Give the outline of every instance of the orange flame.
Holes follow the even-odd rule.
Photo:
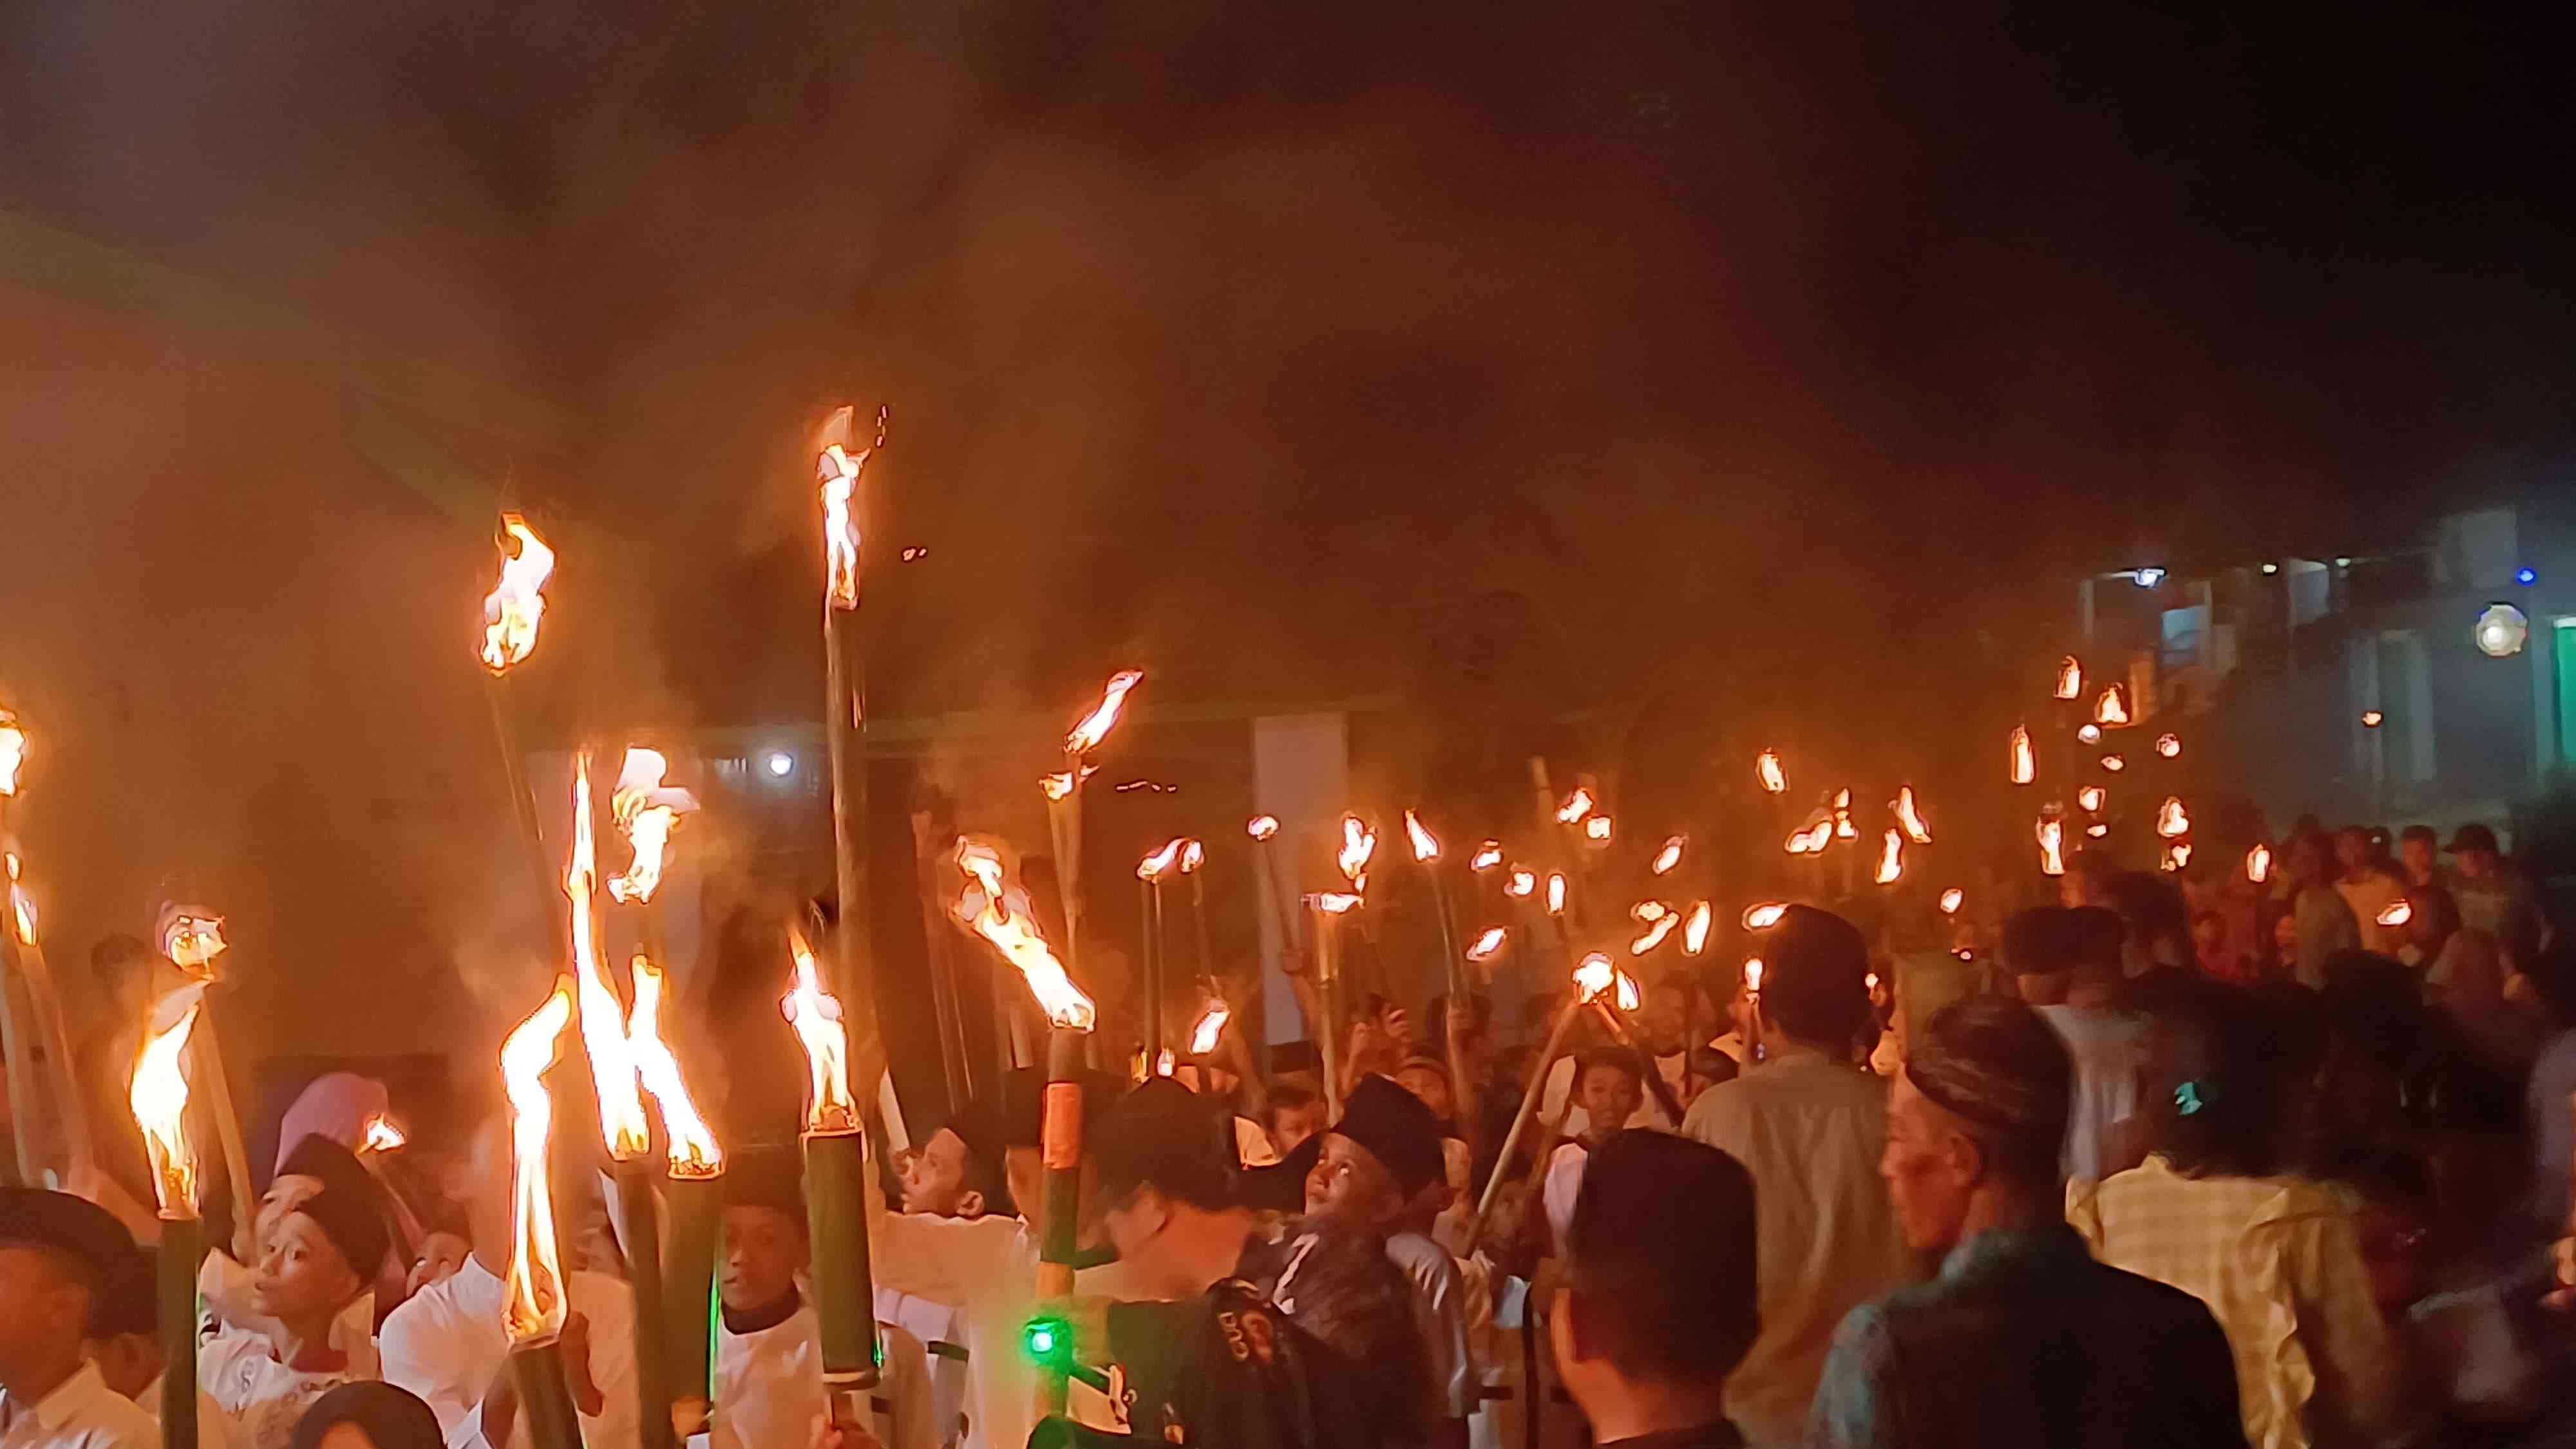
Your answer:
[[[1809,824],[1789,837],[1784,848],[1790,855],[1805,855],[1821,853],[1829,846],[1835,834],[1835,821],[1830,814],[1819,812],[1818,817],[1811,820]]]
[[[2063,876],[2065,869],[2063,823],[2055,817],[2041,817],[2036,826],[2035,835],[2040,853],[2042,874],[2050,876]]]
[[[1408,808],[1404,813],[1404,822],[1414,859],[1419,862],[1437,859],[1441,853],[1441,844],[1421,823],[1415,811]]]
[[[665,973],[639,951],[630,960],[635,1002],[627,1026],[628,1049],[643,1087],[655,1100],[668,1142],[668,1171],[672,1177],[709,1178],[723,1169],[723,1155],[717,1139],[696,1108],[677,1059],[661,1033],[660,1014],[667,987]]]
[[[2119,773],[2125,769],[2125,758],[2115,753],[2101,757],[2100,764],[2105,771],[2113,773]]]
[[[2080,662],[2072,655],[2064,657],[2059,670],[2055,690],[2055,698],[2069,701],[2079,698],[2082,690],[2083,677]]]
[[[2411,904],[2403,899],[2390,904],[2377,913],[2375,919],[2378,926],[2391,928],[2405,926],[2411,922],[2413,914]],[[2179,845],[2176,849],[2188,849]]]
[[[535,644],[545,603],[542,590],[553,570],[556,556],[516,512],[501,514],[502,531],[519,544],[515,556],[504,555],[499,581],[484,602],[485,632],[480,655],[487,669],[498,675],[527,658]]]
[[[163,954],[183,970],[195,976],[205,976],[212,962],[229,948],[223,933],[223,918],[191,908],[178,908],[167,914],[162,931]]]
[[[1903,873],[1902,852],[1905,837],[1898,829],[1891,827],[1884,832],[1882,851],[1874,875],[1875,883],[1883,886],[1896,883]]]
[[[611,897],[621,903],[650,901],[666,869],[670,836],[681,813],[696,810],[698,802],[689,791],[664,785],[668,762],[658,751],[630,746],[622,760],[619,781],[612,795],[612,816],[628,836],[634,852],[628,871],[608,881]]]
[[[370,1117],[364,1124],[361,1151],[378,1153],[398,1150],[407,1145],[407,1138],[401,1128],[389,1118],[379,1114]]]
[[[816,467],[824,518],[827,573],[827,601],[832,608],[855,609],[859,600],[859,578],[862,538],[854,504],[859,476],[873,452],[872,446],[851,455],[837,442],[823,448]]]
[[[1196,838],[1189,838],[1184,846],[1181,862],[1181,870],[1184,875],[1193,874],[1205,864],[1205,850],[1203,842]]]
[[[1631,1012],[1638,1010],[1642,1004],[1642,992],[1634,978],[1616,969],[1606,954],[1596,952],[1585,956],[1574,972],[1573,981],[1582,999],[1589,1002],[1616,987],[1615,1000],[1619,1010]]]
[[[28,737],[14,714],[6,709],[0,709],[0,797],[12,797],[17,793],[28,746]]]
[[[1190,1050],[1193,1055],[1203,1056],[1214,1051],[1224,1029],[1230,1018],[1230,1010],[1222,1001],[1209,1005],[1194,1024],[1190,1039]]]
[[[2122,726],[2131,723],[2131,718],[2119,685],[2114,684],[2106,688],[2098,698],[2095,710],[2095,723],[2105,726]]]
[[[1085,765],[1077,771],[1070,769],[1041,776],[1039,784],[1044,797],[1051,803],[1060,802],[1072,795],[1081,783],[1097,773],[1097,766]]]
[[[1017,886],[1007,886],[1000,853],[987,845],[961,840],[956,856],[958,867],[971,879],[956,908],[957,917],[1001,952],[1023,978],[1056,1028],[1088,1032],[1096,1025],[1096,1007],[1073,981],[1040,932],[1023,893]]]
[[[1632,918],[1642,923],[1650,923],[1661,919],[1671,913],[1671,909],[1665,902],[1649,899],[1634,903],[1628,910]]]
[[[2096,821],[2086,826],[2085,832],[2088,837],[2097,838],[2106,837],[2109,831],[2109,827],[2107,823]]]
[[[2273,854],[2268,844],[2257,842],[2248,852],[2245,859],[2245,871],[2248,881],[2255,884],[2263,884],[2268,882],[2273,862]]]
[[[1076,758],[1098,747],[1120,716],[1126,696],[1143,677],[1142,670],[1120,671],[1107,681],[1101,702],[1078,721],[1068,734],[1065,747],[1067,757]]]
[[[1911,842],[1917,844],[1931,844],[1932,836],[1927,823],[1921,816],[1911,785],[1900,786],[1899,795],[1891,806],[1900,825]]]
[[[1488,839],[1481,844],[1471,857],[1470,866],[1475,872],[1483,872],[1499,866],[1504,862],[1504,854],[1499,841]]]
[[[1686,955],[1699,956],[1705,948],[1713,918],[1713,909],[1710,901],[1704,899],[1694,903],[1685,919],[1683,929],[1683,948]]]
[[[1687,847],[1688,837],[1684,835],[1674,835],[1665,841],[1651,863],[1650,868],[1651,875],[1661,876],[1669,873],[1678,865]]]
[[[1144,881],[1157,882],[1175,867],[1188,843],[1185,837],[1175,837],[1142,859],[1137,869],[1137,876]]]
[[[2174,841],[2167,845],[2162,863],[2162,869],[2169,871],[2178,871],[2188,864],[2193,848],[2188,842]]]
[[[1954,887],[1943,890],[1939,898],[1938,905],[1944,915],[1955,915],[1964,903],[1964,892],[1959,888]]]
[[[2177,735],[2168,732],[2157,739],[2154,746],[2156,752],[2159,756],[2169,759],[2177,757],[2181,752],[2181,743]]]
[[[1613,823],[1610,816],[1597,814],[1590,817],[1583,822],[1584,835],[1591,841],[1597,843],[1605,843],[1610,840],[1613,832]]]
[[[1478,962],[1490,960],[1502,949],[1508,938],[1508,931],[1502,927],[1486,928],[1465,952],[1467,960]]]
[[[815,957],[801,932],[790,926],[789,943],[794,967],[793,988],[781,999],[782,1012],[792,1024],[804,1050],[809,1070],[809,1090],[804,1130],[818,1134],[838,1134],[858,1130],[860,1120],[848,1073],[848,1042],[839,1001],[822,987]]]
[[[1764,749],[1757,758],[1757,775],[1763,789],[1774,795],[1784,793],[1787,787],[1781,757],[1774,749]]]
[[[33,947],[37,941],[38,916],[34,902],[23,886],[16,882],[14,871],[8,889],[16,937],[21,945]],[[14,855],[9,858],[14,866]]]
[[[1376,849],[1376,836],[1357,816],[1346,813],[1341,820],[1342,843],[1337,858],[1338,867],[1356,891],[1365,891],[1366,869]]]
[[[2176,797],[2169,797],[2159,809],[2156,825],[2158,836],[2170,839],[2187,834],[2192,827],[2182,802]]]
[[[2364,711],[2361,717],[2361,722],[2366,729],[2375,729],[2381,726],[2385,717],[2383,712],[2376,709]]]
[[[1247,835],[1256,842],[1269,840],[1277,834],[1280,828],[1280,823],[1276,815],[1262,814],[1254,816],[1247,824]]]
[[[1570,825],[1580,822],[1595,809],[1595,801],[1587,787],[1577,787],[1566,799],[1557,812],[1556,818],[1561,823]]]
[[[2034,781],[2036,772],[2035,757],[2029,732],[2026,726],[2017,724],[2009,736],[2009,780],[2016,785],[2028,785]]]
[[[1748,906],[1741,917],[1742,926],[1748,930],[1763,930],[1776,926],[1785,915],[1788,903],[1768,900]]]
[[[1561,915],[1565,907],[1567,892],[1567,878],[1562,872],[1551,872],[1546,881],[1546,897],[1547,909],[1550,915]]]
[[[624,1031],[625,1005],[607,979],[597,951],[596,857],[588,754],[575,756],[570,849],[564,889],[569,904],[570,938],[579,1005],[579,1025],[592,1073],[604,1139],[613,1158],[623,1161],[650,1149],[650,1133]]]
[[[1528,897],[1537,890],[1537,877],[1533,871],[1522,867],[1514,867],[1510,870],[1505,887],[1506,894],[1513,897]]]
[[[181,1056],[198,1018],[203,985],[192,983],[170,992],[156,1003],[129,1082],[129,1104],[145,1140],[160,1214],[165,1218],[185,1219],[197,1216],[196,1163],[184,1115],[190,1091]]]
[[[1323,914],[1336,915],[1346,914],[1362,904],[1362,898],[1356,894],[1329,892],[1308,894],[1305,898],[1308,905]]]
[[[507,1272],[504,1327],[513,1345],[536,1345],[551,1341],[564,1329],[566,1305],[550,1182],[549,1143],[553,1105],[543,1077],[556,1063],[559,1037],[572,1018],[574,997],[571,982],[559,977],[545,1002],[510,1033],[501,1050],[500,1065],[512,1114],[513,1176],[513,1249]]]
[[[2076,736],[2079,742],[2089,745],[2099,744],[2103,736],[2101,728],[2089,722],[2077,728]]]
[[[1744,964],[1742,976],[1746,990],[1752,995],[1758,997],[1765,972],[1765,964],[1759,956],[1748,958]]]
[[[1681,916],[1673,913],[1665,913],[1654,919],[1644,932],[1631,942],[1629,949],[1631,955],[1642,956],[1660,946],[1681,923]]]

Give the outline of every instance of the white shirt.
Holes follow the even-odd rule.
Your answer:
[[[1755,1185],[1760,1333],[1744,1361],[1727,1379],[1727,1415],[1756,1449],[1803,1443],[1809,1406],[1837,1325],[1851,1308],[1906,1281],[1910,1266],[1878,1168],[1886,1137],[1886,1082],[1792,1043],[1775,1042],[1771,1059],[1705,1091],[1686,1115],[1685,1134],[1727,1152],[1747,1168]]]
[[[798,1449],[810,1443],[825,1410],[818,1317],[809,1302],[780,1324],[744,1334],[719,1329],[715,1375],[715,1412],[711,1435],[714,1449]],[[876,1419],[876,1431],[888,1449],[938,1449],[926,1358],[921,1341],[897,1325],[880,1323],[884,1370],[878,1395],[891,1412]]]
[[[218,1322],[264,1333],[275,1321],[257,1313],[252,1304],[252,1270],[232,1258],[228,1252],[216,1247],[202,1259],[197,1283],[202,1301]],[[351,1356],[353,1364],[363,1359],[370,1366],[360,1377],[374,1376],[375,1293],[372,1287],[362,1292],[333,1319],[328,1340],[329,1346]]]
[[[1034,1313],[1039,1249],[1036,1231],[1018,1219],[993,1215],[972,1219],[885,1212],[875,1173],[865,1183],[870,1212],[873,1274],[879,1286],[953,1305],[959,1310],[969,1356],[969,1428],[990,1449],[1021,1449],[1035,1425],[1041,1375],[1021,1349],[1022,1330]],[[1081,1423],[1104,1430],[1123,1430],[1107,1398],[1076,1380],[1069,1387],[1069,1414]],[[1123,1299],[1146,1297],[1130,1288],[1131,1271],[1112,1263],[1076,1274],[1076,1293]]]
[[[1237,1114],[1233,1119],[1237,1158],[1240,1166],[1247,1168],[1276,1165],[1281,1159],[1267,1131],[1260,1124]]]
[[[230,1419],[212,1397],[201,1388],[197,1392],[197,1422],[199,1449],[243,1449],[236,1441]],[[162,1406],[163,1377],[157,1376],[133,1401],[154,1420],[157,1432]]]
[[[2115,1127],[2135,1116],[2144,1064],[2141,1019],[2104,1007],[2076,1007],[2059,1004],[2038,1006],[2036,1010],[2060,1034],[2075,1068],[2070,1115],[2061,1163],[2070,1180],[2097,1181],[2103,1177]]]
[[[1436,1419],[1465,1419],[1473,1414],[1480,1399],[1481,1379],[1469,1343],[1468,1294],[1456,1261],[1430,1237],[1405,1231],[1388,1236],[1384,1254],[1408,1280],[1413,1321],[1425,1349],[1431,1415]]]
[[[459,1271],[413,1295],[386,1319],[381,1336],[383,1379],[422,1398],[436,1414],[448,1449],[496,1449],[484,1438],[480,1401],[507,1359],[508,1343],[503,1318],[507,1290],[503,1283],[470,1254]],[[600,1417],[583,1417],[584,1440],[589,1449],[633,1449],[638,1441],[637,1396],[633,1357],[631,1289],[608,1275],[579,1271],[568,1274],[570,1305],[588,1320],[592,1378],[606,1400]],[[524,1411],[513,1428],[513,1445],[528,1442]]]
[[[229,1325],[198,1349],[197,1364],[199,1386],[221,1409],[230,1426],[229,1435],[248,1449],[283,1449],[291,1442],[296,1425],[314,1401],[339,1384],[376,1375],[372,1344],[364,1358],[351,1354],[341,1368],[321,1371],[297,1370],[281,1362],[270,1339],[264,1334]]]
[[[1550,1159],[1542,1182],[1542,1205],[1557,1254],[1562,1258],[1566,1238],[1588,1160],[1588,1149],[1578,1141],[1560,1144]]]
[[[923,1346],[927,1357],[935,1444],[974,1442],[971,1435],[960,1435],[958,1426],[965,1413],[969,1362],[963,1340],[964,1326],[957,1308],[914,1295],[899,1293],[879,1285],[876,1290],[876,1312],[880,1323],[898,1325]]]
[[[160,1433],[157,1423],[137,1405],[107,1387],[94,1364],[84,1363],[77,1372],[31,1406],[0,1391],[0,1449],[158,1449]]]

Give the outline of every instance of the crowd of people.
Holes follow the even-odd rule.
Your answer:
[[[2491,832],[2303,828],[2267,871],[2126,872],[2077,854],[2050,902],[1923,931],[1859,907],[1785,906],[1756,933],[1761,972],[1679,967],[1645,984],[1633,1013],[1567,995],[1533,1001],[1509,1045],[1486,999],[1360,1002],[1332,1053],[1230,1046],[1162,1073],[1095,1071],[1083,1084],[1082,1259],[1070,1298],[1038,1298],[1045,1083],[1022,1068],[883,1161],[867,1192],[886,1385],[871,1429],[828,1427],[792,1115],[729,1138],[708,1449],[995,1449],[1117,1441],[1220,1446],[1424,1446],[2365,1445],[2545,1443],[2576,1435],[2563,1361],[2576,1340],[2576,957]],[[490,1105],[393,1153],[370,1148],[385,1089],[345,1073],[316,1080],[281,1121],[275,1166],[255,1201],[214,1204],[199,1282],[195,1432],[206,1449],[498,1449],[528,1440],[502,1322],[512,1238],[508,1119]],[[0,1190],[0,1449],[151,1444],[167,1403],[151,1222],[113,1182]],[[659,1262],[610,1230],[604,1177],[576,1171],[563,1360],[591,1449],[641,1443],[631,1278]],[[111,1000],[150,962],[121,940],[95,957]],[[1033,1357],[1023,1331],[1035,1319],[1063,1324],[1068,1362]],[[774,1053],[740,1064],[737,1096],[795,1051],[773,1015]],[[884,1067],[872,1042],[852,1056],[863,1101]],[[1041,1412],[1053,1376],[1067,1376],[1062,1411]],[[80,1052],[90,1073],[131,1043]]]

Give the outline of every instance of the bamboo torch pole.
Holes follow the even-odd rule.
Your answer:
[[[1359,895],[1324,891],[1305,897],[1311,921],[1308,935],[1314,946],[1314,988],[1319,1019],[1314,1027],[1324,1078],[1328,1120],[1339,1120],[1344,1093],[1341,986],[1341,918],[1360,903]]]
[[[200,1021],[190,1059],[204,1077],[203,1091],[210,1100],[226,1176],[231,1188],[235,1220],[231,1249],[238,1262],[252,1262],[252,1207],[258,1195],[248,1167],[248,1155],[226,1069],[221,1036],[208,998],[199,1000]],[[164,953],[188,978],[210,989],[220,979],[215,963],[230,947],[222,932],[222,918],[196,907],[171,907],[164,911],[160,935]]]
[[[1476,1088],[1468,1073],[1462,1030],[1470,1012],[1464,958],[1461,953],[1446,880],[1441,870],[1442,847],[1440,841],[1421,824],[1415,811],[1407,809],[1404,819],[1413,854],[1429,881],[1441,945],[1446,1003],[1443,1036],[1457,1128],[1472,1152],[1477,1144]]]
[[[163,1449],[198,1449],[197,1306],[196,1279],[205,1244],[198,1212],[196,1163],[186,1127],[185,1108],[190,1089],[181,1057],[199,1017],[203,986],[192,983],[162,997],[148,1022],[129,1087],[130,1104],[145,1141],[153,1173],[161,1234],[157,1270],[157,1322],[164,1350],[160,1420]]]
[[[638,1080],[657,1105],[667,1144],[663,1186],[668,1198],[667,1233],[658,1236],[639,1220],[634,1224],[630,1252],[636,1270],[639,1334],[643,1331],[644,1279],[652,1279],[662,1307],[655,1316],[663,1334],[654,1348],[672,1438],[683,1443],[707,1424],[712,1401],[711,1300],[716,1242],[721,1220],[724,1158],[716,1138],[694,1106],[677,1059],[660,1030],[661,1007],[668,994],[666,977],[658,965],[640,953],[632,961],[634,1003],[626,1032]],[[635,1184],[638,1195],[649,1197],[653,1187],[647,1177]],[[639,1384],[645,1358],[638,1338]]]
[[[1177,867],[1189,841],[1184,837],[1176,837],[1142,859],[1137,870],[1142,898],[1142,1003],[1141,1018],[1146,1076],[1167,1074],[1164,1065],[1165,959],[1167,952],[1161,887],[1164,877]]]
[[[848,1039],[841,1003],[822,987],[814,956],[800,934],[790,933],[795,966],[794,986],[784,1002],[809,1065],[809,1093],[802,1138],[813,1284],[822,1358],[822,1380],[831,1424],[845,1432],[869,1428],[871,1402],[880,1379],[880,1360],[864,1199],[865,1137],[848,1070]]]

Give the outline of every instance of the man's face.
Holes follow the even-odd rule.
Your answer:
[[[1688,995],[1678,986],[1661,986],[1651,993],[1639,1023],[1650,1049],[1660,1055],[1688,1045]]]
[[[1285,1107],[1275,1110],[1272,1136],[1275,1149],[1284,1156],[1318,1132],[1322,1125],[1323,1107],[1321,1103],[1311,1103],[1300,1107]]]
[[[899,1175],[902,1192],[902,1210],[907,1213],[926,1213],[944,1216],[977,1215],[962,1212],[970,1196],[980,1213],[980,1196],[968,1188],[969,1153],[964,1143],[953,1131],[943,1128],[901,1163]]]
[[[2335,855],[2338,866],[2348,875],[2360,873],[2369,863],[2371,852],[2368,832],[2357,830],[2346,830],[2338,833],[2335,842]]]
[[[1408,1066],[1398,1071],[1395,1080],[1423,1102],[1438,1117],[1446,1121],[1455,1114],[1446,1075],[1426,1067]]]
[[[1623,1128],[1639,1109],[1643,1099],[1641,1086],[1633,1073],[1606,1066],[1596,1066],[1584,1073],[1580,1096],[1582,1105],[1595,1133],[1606,1133]]]
[[[2403,838],[2399,847],[2401,861],[2410,878],[2418,880],[2429,880],[2434,876],[2436,857],[2434,843],[2420,838]]]
[[[2466,879],[2483,879],[2493,874],[2497,870],[2498,856],[2496,852],[2480,849],[2468,849],[2457,852],[2456,859],[2459,874]]]
[[[1956,1245],[1976,1182],[1974,1148],[1961,1137],[1938,1108],[1920,1096],[1901,1072],[1894,1081],[1888,1112],[1888,1135],[1880,1166],[1904,1241],[1915,1250],[1942,1251]]]
[[[789,1214],[767,1206],[729,1205],[723,1211],[723,1251],[719,1263],[719,1290],[723,1306],[741,1312],[779,1303],[793,1285],[795,1273],[804,1266],[807,1254],[804,1226]]]
[[[89,1294],[68,1263],[49,1249],[23,1244],[0,1244],[0,1387],[37,1388],[34,1383],[17,1383],[18,1376],[58,1370],[65,1353],[73,1351],[88,1312]]]
[[[1326,1136],[1316,1165],[1305,1182],[1306,1212],[1357,1226],[1377,1226],[1394,1218],[1404,1206],[1400,1187],[1389,1170],[1369,1150],[1336,1132]]]

